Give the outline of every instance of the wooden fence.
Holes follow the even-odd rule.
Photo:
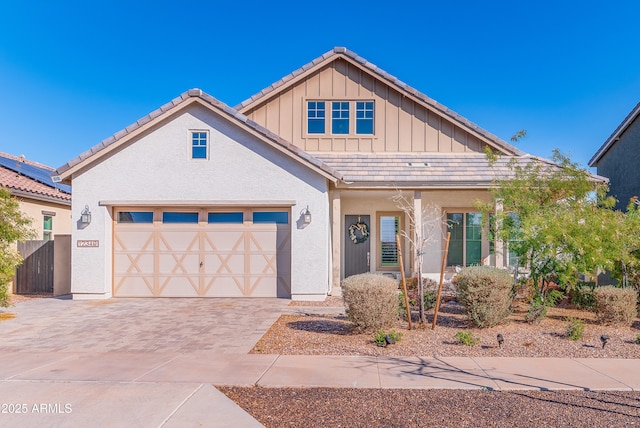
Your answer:
[[[23,263],[19,266],[16,272],[16,294],[29,294],[50,293],[54,293],[54,241],[29,240],[31,241],[18,242],[18,251],[24,259]]]

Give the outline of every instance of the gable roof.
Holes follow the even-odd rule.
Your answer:
[[[157,124],[171,115],[194,103],[198,103],[234,123],[286,155],[314,170],[333,182],[341,179],[341,175],[336,171],[313,156],[249,119],[244,115],[208,94],[199,89],[191,89],[132,124],[58,168],[56,172],[64,182],[70,182],[73,174],[86,168],[101,158]]]
[[[588,163],[590,167],[595,167],[604,154],[620,139],[620,137],[635,120],[640,114],[640,103],[638,103],[626,117],[618,126],[601,147],[597,151]]]
[[[236,110],[245,113],[253,107],[275,97],[298,82],[330,63],[340,58],[344,59],[372,77],[384,82],[422,106],[446,118],[463,129],[476,136],[494,148],[500,150],[503,154],[521,156],[525,153],[441,104],[356,54],[344,47],[335,47],[334,49],[306,64],[236,106]]]
[[[51,175],[54,170],[50,167],[27,159],[22,156],[16,156],[0,152],[0,184],[8,189],[14,196],[58,203],[65,205],[71,205],[71,187],[53,182]]]

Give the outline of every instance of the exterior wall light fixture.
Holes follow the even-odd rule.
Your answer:
[[[91,213],[87,204],[85,207],[81,213],[81,223],[85,224],[87,225],[91,223]]]
[[[312,216],[307,206],[305,210],[301,213],[303,218],[303,222],[305,226],[309,225],[311,223],[312,217]]]

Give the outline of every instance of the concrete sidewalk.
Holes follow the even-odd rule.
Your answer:
[[[189,354],[111,353],[47,353],[41,354],[3,353],[0,357],[0,397],[6,413],[0,413],[0,426],[129,426],[160,427],[183,426],[248,427],[261,425],[214,387],[223,386],[377,388],[520,390],[615,390],[640,391],[640,360],[604,359],[491,358],[372,357],[356,356],[290,356],[241,354],[237,355],[201,352]],[[20,405],[20,413],[16,413],[16,405]]]
[[[242,427],[261,426],[257,421],[217,390],[216,386],[379,388],[519,390],[640,390],[640,359],[467,358],[334,356],[301,356],[248,354],[250,349],[281,313],[305,313],[318,310],[332,312],[341,308],[290,307],[280,299],[114,299],[102,302],[84,302],[54,299],[41,299],[19,304],[11,309],[17,317],[0,325],[0,426],[42,427],[57,426],[74,427],[97,426],[183,427],[187,426]]]

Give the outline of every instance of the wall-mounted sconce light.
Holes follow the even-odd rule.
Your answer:
[[[91,213],[87,204],[85,207],[81,213],[81,223],[85,224],[87,225],[91,223]]]
[[[301,212],[301,214],[303,218],[303,222],[305,226],[310,224],[312,219],[311,213],[310,212],[307,205],[306,209]]]

